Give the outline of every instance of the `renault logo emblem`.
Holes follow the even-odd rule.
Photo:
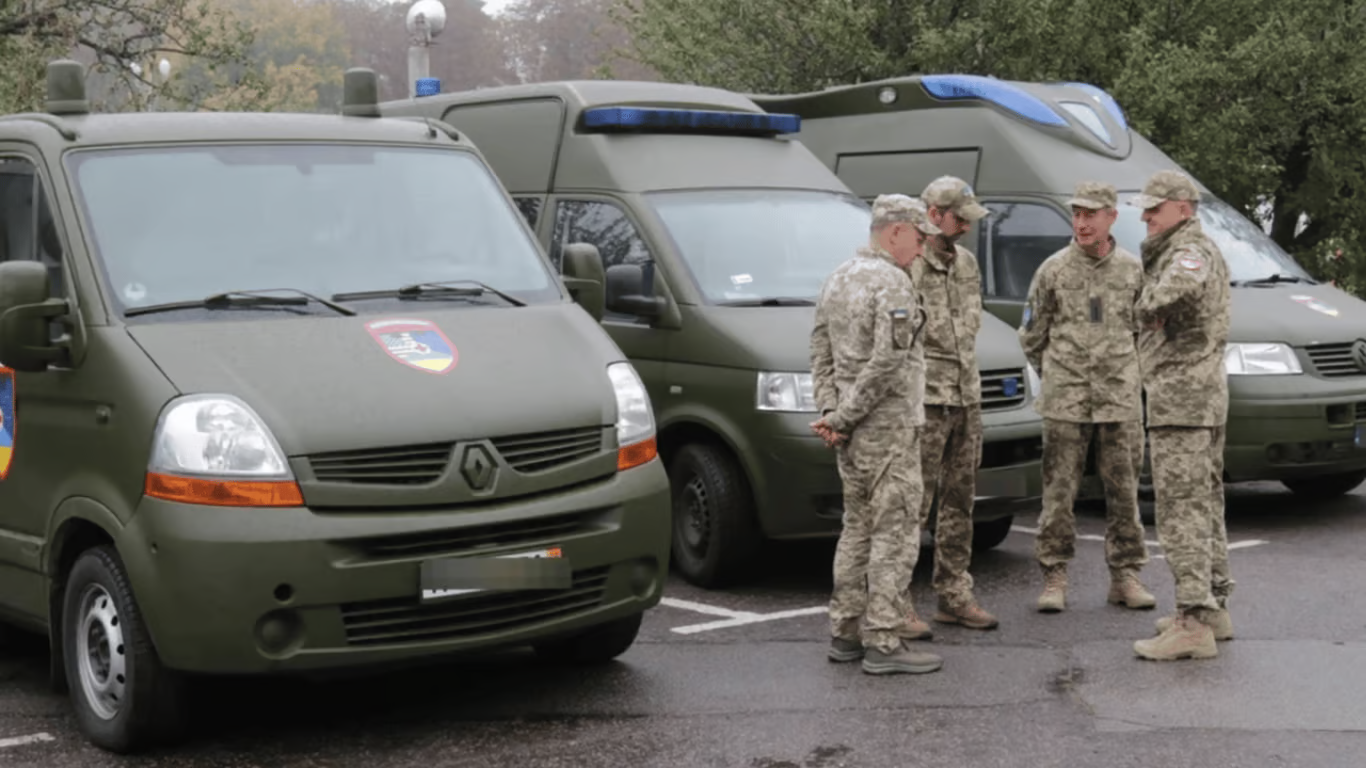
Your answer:
[[[1361,371],[1366,372],[1366,340],[1357,340],[1353,346],[1352,351],[1352,357],[1357,366]]]
[[[471,445],[465,449],[461,463],[461,474],[471,489],[477,492],[488,491],[494,484],[497,472],[497,465],[487,449],[482,445]]]

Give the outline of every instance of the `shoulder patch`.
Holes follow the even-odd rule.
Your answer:
[[[1177,258],[1177,264],[1187,270],[1194,271],[1204,268],[1204,263],[1202,259],[1190,254],[1184,254]]]

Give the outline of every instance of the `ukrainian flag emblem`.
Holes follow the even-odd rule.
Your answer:
[[[0,368],[0,480],[4,480],[8,475],[12,460],[16,434],[15,407],[15,379],[13,370],[6,368]]]
[[[413,368],[442,375],[454,368],[458,361],[458,351],[436,324],[425,320],[413,319],[384,319],[368,323],[365,328],[390,357]]]

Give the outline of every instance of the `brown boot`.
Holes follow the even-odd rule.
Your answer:
[[[1234,636],[1233,626],[1231,621],[1231,617],[1226,609],[1221,609],[1216,611],[1212,611],[1207,614],[1208,622],[1211,627],[1216,641],[1224,641],[1231,640]],[[1166,632],[1174,622],[1175,616],[1167,616],[1157,620],[1156,627],[1159,634]]]
[[[1123,605],[1133,609],[1153,609],[1156,605],[1156,599],[1143,585],[1134,571],[1127,569],[1111,571],[1112,577],[1108,600],[1111,604]]]
[[[1142,658],[1159,661],[1169,661],[1187,658],[1196,659],[1215,658],[1218,653],[1213,631],[1209,625],[1204,623],[1191,614],[1183,614],[1178,617],[1167,630],[1157,637],[1136,641],[1134,645],[1134,652]]]
[[[906,640],[922,640],[927,641],[933,638],[932,629],[928,624],[919,618],[917,613],[912,609],[907,614],[904,625],[898,632],[899,637]]]
[[[1064,611],[1066,603],[1066,592],[1068,584],[1066,565],[1043,566],[1045,586],[1044,590],[1037,600],[1037,609],[1041,612],[1053,613]]]
[[[941,597],[938,604],[938,611],[934,617],[934,621],[947,624],[957,624],[971,629],[986,630],[995,629],[998,625],[998,620],[979,605],[973,597],[961,602],[951,602]]]

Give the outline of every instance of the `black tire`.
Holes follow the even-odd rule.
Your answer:
[[[972,551],[976,553],[986,552],[997,547],[1005,541],[1011,531],[1014,515],[993,520],[975,523],[973,528]]]
[[[185,684],[180,676],[162,666],[141,617],[118,552],[109,546],[98,546],[81,553],[68,573],[62,604],[61,640],[70,698],[80,730],[94,746],[119,754],[137,753],[181,738],[186,728]],[[95,688],[102,678],[116,690],[121,686],[117,703],[111,705],[95,700]]]
[[[551,663],[581,665],[607,663],[624,653],[635,643],[644,614],[638,613],[631,616],[596,626],[582,633],[565,638],[542,642],[533,646],[538,656]]]
[[[1306,478],[1281,480],[1282,484],[1296,495],[1312,501],[1326,501],[1348,494],[1366,481],[1366,470],[1350,473],[1345,473]]]
[[[672,559],[685,580],[694,585],[710,589],[732,585],[749,575],[761,542],[750,489],[739,466],[726,450],[713,445],[694,443],[684,445],[671,460],[669,470],[672,499]]]

